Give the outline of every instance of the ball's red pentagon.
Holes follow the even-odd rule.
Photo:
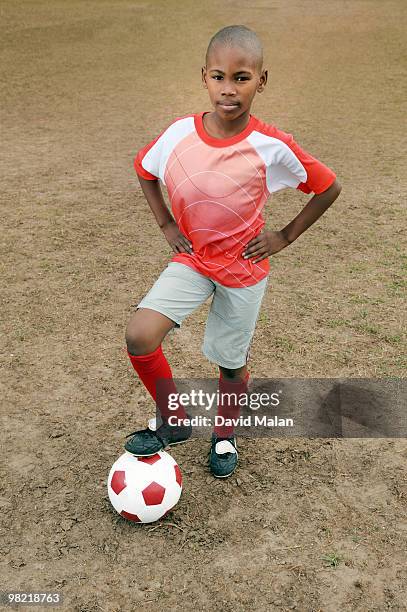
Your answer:
[[[164,497],[165,491],[164,487],[157,482],[153,481],[142,491],[142,494],[146,505],[148,506],[155,505],[159,505],[162,501]]]
[[[141,521],[137,515],[133,514],[123,510],[120,514],[123,517],[134,522],[141,522]]]
[[[154,454],[154,455],[147,457],[139,457],[138,460],[145,463],[152,465],[161,459],[161,458],[159,454]]]
[[[175,474],[176,478],[176,482],[179,484],[180,487],[182,484],[182,476],[181,471],[178,465],[174,465]]]
[[[122,490],[126,487],[125,475],[125,471],[123,470],[118,470],[114,472],[114,473],[111,480],[111,487],[114,492],[118,495],[120,494]]]

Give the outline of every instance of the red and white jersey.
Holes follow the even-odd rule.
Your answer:
[[[175,119],[158,137],[138,151],[134,161],[135,170],[142,178],[153,180],[160,179],[167,189],[173,215],[181,231],[193,244],[193,254],[183,253],[174,254],[171,260],[183,263],[226,286],[234,287],[251,286],[267,276],[270,266],[268,258],[256,263],[251,259],[243,259],[242,254],[249,241],[260,233],[265,223],[262,210],[270,194],[289,187],[299,189],[306,193],[321,193],[330,187],[336,177],[333,171],[301,148],[292,137],[272,124],[268,124],[251,115],[247,127],[240,133],[227,139],[219,139],[209,136],[203,125],[203,112]]]

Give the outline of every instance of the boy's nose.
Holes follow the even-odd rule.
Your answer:
[[[229,83],[226,81],[223,82],[222,95],[226,96],[235,95],[236,95],[236,89],[233,83],[231,82]]]

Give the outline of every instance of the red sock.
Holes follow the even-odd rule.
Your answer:
[[[219,382],[219,398],[217,415],[225,418],[226,419],[235,419],[239,417],[241,407],[239,404],[239,397],[243,394],[247,393],[247,389],[249,377],[248,371],[244,379],[245,380],[232,381],[225,379],[220,373]],[[231,437],[234,432],[234,425],[223,425],[219,424],[214,426],[214,433],[219,437]],[[237,395],[235,400],[234,394],[229,400],[229,396],[222,399],[221,393],[232,393]]]
[[[132,355],[127,351],[130,360],[140,379],[156,403],[163,420],[168,420],[168,416],[176,416],[179,420],[187,416],[183,407],[181,406],[175,410],[170,410],[168,406],[168,395],[171,393],[178,393],[173,379],[171,369],[160,345],[156,350],[151,353],[144,355]]]

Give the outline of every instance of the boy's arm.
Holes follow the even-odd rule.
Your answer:
[[[159,182],[159,180],[148,180],[138,175],[138,179],[140,183],[143,192],[160,228],[163,232],[167,240],[174,252],[187,252],[192,254],[192,245],[189,241],[180,231],[176,222],[173,218],[165,202]]]
[[[333,184],[325,191],[319,194],[315,194],[295,218],[281,230],[283,235],[289,244],[293,242],[321,216],[331,205],[337,198],[341,191],[341,186],[336,179]]]
[[[254,258],[254,263],[278,252],[293,242],[307,229],[327,210],[340,194],[341,190],[341,186],[336,179],[331,186],[325,191],[319,194],[315,194],[311,199],[294,219],[280,231],[265,231],[249,242],[242,254],[245,259]]]

